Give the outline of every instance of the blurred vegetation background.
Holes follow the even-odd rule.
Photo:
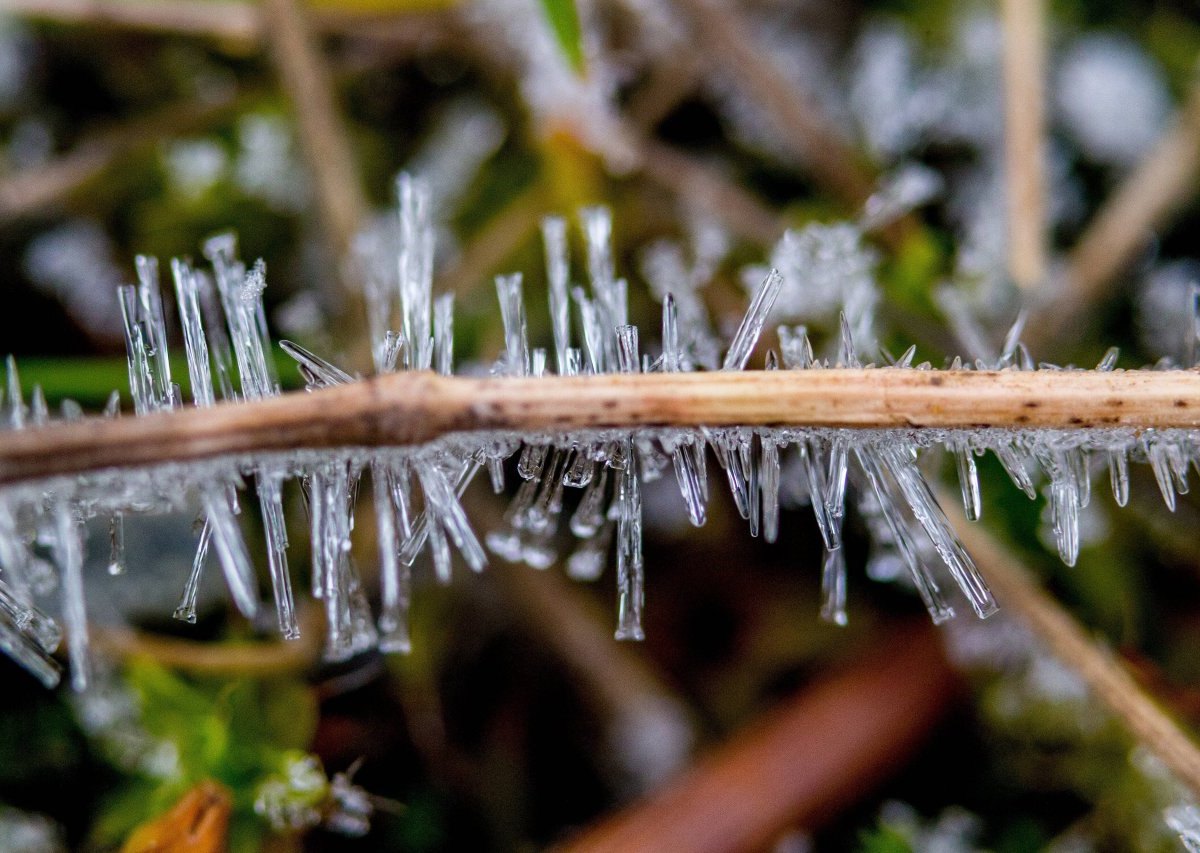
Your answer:
[[[873,564],[863,518],[849,516],[850,625],[819,622],[820,538],[808,510],[788,506],[775,547],[747,537],[724,489],[716,488],[706,527],[691,529],[671,483],[646,491],[647,641],[632,647],[611,641],[612,567],[593,585],[502,563],[442,588],[419,563],[411,656],[322,665],[315,642],[283,647],[227,609],[220,589],[207,588],[198,626],[169,620],[190,559],[192,517],[128,518],[129,575],[104,578],[107,530],[92,530],[88,595],[105,669],[91,693],[47,692],[6,660],[0,662],[0,849],[144,849],[147,830],[191,849],[527,850],[588,838],[586,828],[656,790],[720,745],[718,767],[763,719],[789,719],[813,737],[770,744],[792,769],[783,785],[769,769],[726,777],[729,802],[766,809],[764,786],[792,798],[766,834],[731,843],[740,850],[1173,850],[1180,844],[1161,815],[1186,795],[1007,613],[980,625],[968,614],[935,633],[910,589],[864,579]],[[826,114],[845,159],[822,167],[784,122],[698,0],[494,0],[320,0],[305,7],[330,73],[366,205],[365,228],[389,206],[395,175],[404,168],[430,177],[439,225],[437,287],[457,294],[456,358],[484,363],[502,344],[491,276],[525,271],[532,340],[549,339],[538,220],[595,203],[612,207],[618,267],[630,280],[632,314],[653,329],[658,310],[645,281],[644,251],[658,240],[677,241],[689,263],[718,245],[703,296],[720,324],[743,311],[742,267],[767,261],[784,230],[852,218],[863,200],[845,187],[920,162],[947,178],[945,197],[874,240],[886,347],[938,363],[959,351],[935,292],[954,280],[1003,334],[993,231],[1005,216],[994,151],[1000,120],[997,4],[751,0],[721,5],[780,79]],[[24,386],[96,409],[127,380],[115,286],[132,279],[134,255],[196,256],[205,237],[232,229],[246,259],[265,258],[273,331],[324,353],[353,355],[360,318],[344,316],[344,263],[304,135],[303,96],[281,85],[269,11],[224,0],[0,0],[0,346],[17,357]],[[1200,507],[1191,495],[1168,515],[1148,471],[1135,472],[1131,505],[1118,514],[1106,494],[1089,508],[1078,566],[1063,567],[1047,543],[1044,499],[1025,501],[992,458],[980,459],[986,521],[1185,726],[1200,723],[1200,546],[1194,538]],[[1193,2],[1049,2],[1049,206],[1056,258],[1068,250],[1195,87],[1200,19]],[[1197,271],[1200,209],[1191,194],[1067,335],[1047,342],[1035,358],[1093,365],[1110,344],[1121,345],[1123,367],[1155,362],[1189,324],[1172,300]],[[229,791],[229,829],[179,842],[183,819],[153,824],[206,779]],[[484,530],[503,508],[481,489],[467,495],[473,520]],[[360,513],[356,539],[373,550],[369,513]],[[293,537],[293,566],[306,566],[306,535]],[[854,726],[864,714],[880,721],[866,736]],[[302,385],[280,353],[284,384]],[[1114,109],[1103,93],[1129,93]]]

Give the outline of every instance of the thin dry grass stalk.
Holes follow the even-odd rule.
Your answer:
[[[192,0],[4,0],[3,8],[6,13],[28,19],[66,25],[83,25],[167,35],[184,35],[214,39],[235,44],[254,45],[266,37],[268,29],[264,12],[260,4],[230,0],[199,2]],[[403,15],[382,16],[329,7],[311,10],[312,26],[319,32],[394,44],[430,47],[453,20],[453,11],[405,11]]]
[[[1003,26],[1003,62],[1005,97],[1005,143],[1010,274],[1019,287],[1028,290],[1042,284],[1046,273],[1046,214],[1043,150],[1045,130],[1044,89],[1045,44],[1043,0],[1004,0],[1002,4]]]
[[[301,143],[314,180],[317,200],[339,260],[347,257],[369,209],[355,162],[348,135],[336,102],[331,74],[315,43],[308,23],[295,0],[265,0],[263,7],[273,54],[284,88],[294,105]]]
[[[294,393],[266,400],[124,419],[65,424],[9,433],[0,449],[0,484],[99,469],[194,461],[220,456],[314,448],[417,445],[457,431],[503,430],[523,434],[612,427],[671,426],[785,426],[866,429],[905,428],[1200,428],[1200,374],[1190,371],[931,371],[884,368],[527,378],[486,378],[444,377],[425,372],[391,374],[309,393]]]
[[[1031,318],[1027,334],[1028,342],[1035,346],[1052,341],[1075,323],[1089,308],[1109,295],[1113,284],[1153,239],[1156,231],[1164,226],[1196,194],[1200,171],[1200,83],[1196,83],[1168,129],[1155,146],[1111,194],[1094,217],[1068,256],[1066,268],[1055,292],[1046,294]]]
[[[1195,195],[1197,179],[1200,174],[1200,84],[1196,84],[1169,129],[1147,156],[1108,199],[1071,253],[1067,282],[1071,300],[1086,304],[1094,302],[1103,294],[1104,289],[1130,262],[1174,212]]]
[[[739,81],[746,95],[760,103],[782,142],[788,145],[801,166],[825,189],[852,208],[866,201],[874,186],[874,177],[854,150],[812,100],[797,90],[776,69],[732,6],[705,0],[675,0],[676,4],[690,17],[701,50],[712,62]]]
[[[230,93],[207,101],[172,104],[158,112],[101,132],[84,140],[71,151],[35,168],[19,171],[0,178],[0,224],[37,213],[70,197],[95,180],[115,164],[160,141],[203,128],[237,112],[250,98]]]
[[[1195,796],[1200,797],[1200,750],[1187,734],[1140,687],[1110,651],[1089,637],[1084,627],[1037,585],[1027,570],[981,527],[967,522],[952,500],[945,499],[940,502],[953,522],[962,540],[994,592],[1002,607],[1017,616],[1044,645],[1086,683],[1095,697],[1123,722],[1138,742],[1153,753]]]

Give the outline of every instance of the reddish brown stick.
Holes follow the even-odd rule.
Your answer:
[[[953,694],[956,680],[942,653],[936,632],[929,626],[890,632],[887,649],[799,694],[769,718],[721,748],[661,792],[595,826],[564,846],[571,853],[636,853],[640,851],[680,851],[712,853],[763,848],[791,826],[816,827],[863,794],[912,754],[941,716]]]

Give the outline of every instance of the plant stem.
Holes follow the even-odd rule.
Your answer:
[[[904,762],[939,719],[955,693],[956,680],[940,649],[936,633],[928,627],[892,628],[885,648],[797,694],[759,724],[738,735],[663,790],[598,824],[561,846],[570,853],[684,850],[696,852],[769,849],[781,833],[792,827],[812,828],[829,819]]]
[[[978,525],[967,523],[955,501],[947,497],[940,501],[956,527],[961,538],[1001,604],[1017,617],[1057,657],[1083,679],[1097,699],[1122,720],[1136,739],[1156,756],[1196,797],[1200,797],[1200,750],[1187,734],[1145,693],[1109,650],[1087,636],[1086,629],[1039,587],[1024,568]]]
[[[268,29],[260,4],[230,0],[135,0],[4,0],[4,13],[28,19],[66,25],[81,25],[138,31],[157,34],[204,37],[237,44],[253,45],[263,39]],[[451,17],[451,11],[404,11],[398,20],[382,19],[379,15],[328,8],[311,11],[313,27],[319,32],[387,42],[421,45],[428,48],[442,27]]]
[[[101,469],[193,461],[221,456],[321,448],[417,445],[451,433],[486,430],[541,433],[585,429],[655,426],[784,426],[864,429],[977,428],[1200,428],[1200,375],[1190,371],[922,371],[883,368],[526,378],[441,377],[425,372],[390,374],[309,393],[292,393],[266,400],[123,419],[55,425],[40,429],[9,432],[0,446],[0,484]]]
[[[97,178],[116,163],[164,138],[174,137],[206,127],[236,112],[252,99],[250,95],[223,95],[213,100],[172,104],[157,112],[85,138],[73,150],[42,165],[0,178],[0,224],[35,213],[72,195]]]
[[[1154,238],[1154,234],[1195,195],[1200,174],[1200,82],[1193,87],[1167,130],[1149,153],[1107,198],[1069,254],[1067,267],[1058,292],[1049,295],[1031,319],[1027,336],[1034,345],[1053,340],[1072,326],[1086,309],[1110,295],[1113,282]]]
[[[1105,203],[1071,253],[1068,280],[1072,300],[1094,302],[1102,293],[1103,289],[1127,264],[1158,228],[1195,193],[1197,178],[1200,174],[1200,84],[1196,84],[1170,127],[1148,155],[1121,184]]]
[[[283,86],[294,105],[301,144],[315,181],[317,199],[339,261],[347,256],[368,209],[346,129],[337,108],[331,75],[315,43],[304,14],[295,0],[264,0],[263,7],[274,57]]]
[[[861,164],[861,159],[812,100],[801,92],[781,74],[755,39],[733,6],[708,0],[674,0],[691,17],[699,48],[710,61],[738,80],[747,96],[758,102],[773,125],[779,139],[818,183],[850,207],[859,207],[871,193],[875,178]]]
[[[1046,271],[1045,193],[1043,152],[1044,130],[1044,0],[1003,0],[1003,62],[1005,101],[1005,143],[1010,274],[1019,287],[1029,290],[1042,284]]]

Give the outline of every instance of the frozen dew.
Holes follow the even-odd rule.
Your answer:
[[[1164,818],[1169,828],[1179,835],[1180,841],[1190,853],[1200,853],[1200,808],[1190,803],[1184,803],[1165,809]]]
[[[848,575],[859,568],[842,544],[847,517],[862,520],[872,537],[866,571],[870,577],[907,579],[937,624],[951,618],[951,579],[980,618],[996,610],[992,595],[941,507],[917,457],[940,449],[953,461],[966,518],[976,521],[983,510],[978,457],[991,451],[1019,491],[1032,499],[1044,492],[1055,546],[1066,564],[1077,561],[1093,473],[1107,467],[1115,503],[1130,501],[1130,463],[1147,463],[1169,508],[1188,490],[1188,471],[1200,458],[1196,435],[1185,430],[864,430],[728,424],[512,434],[457,433],[421,447],[335,449],[216,460],[164,472],[118,471],[0,491],[0,649],[49,687],[60,678],[52,654],[66,636],[72,686],[85,686],[89,673],[82,531],[89,518],[107,524],[106,562],[113,574],[124,570],[126,518],[156,509],[198,511],[196,550],[175,615],[194,624],[200,585],[210,557],[217,563],[234,608],[250,618],[260,612],[260,578],[270,581],[277,628],[285,639],[300,636],[290,570],[285,492],[298,484],[307,508],[311,544],[310,593],[325,612],[325,657],[339,661],[373,648],[402,653],[411,650],[410,617],[424,553],[437,582],[450,583],[456,562],[480,572],[491,555],[543,571],[560,564],[573,580],[594,580],[613,567],[617,590],[616,638],[635,641],[645,636],[644,484],[663,476],[676,485],[689,523],[703,526],[709,513],[708,463],[714,458],[748,533],[775,542],[795,505],[809,504],[821,539],[821,619],[846,625]],[[778,349],[765,353],[765,370],[862,370],[871,353],[893,370],[932,370],[909,346],[897,359],[875,343],[875,254],[862,242],[864,229],[881,227],[937,190],[922,172],[899,169],[868,204],[861,222],[810,226],[783,239],[773,255],[780,269],[755,269],[748,309],[724,347],[700,293],[728,249],[727,241],[698,229],[689,248],[661,242],[642,256],[643,271],[662,307],[660,341],[629,322],[629,288],[615,268],[611,215],[603,207],[581,211],[578,222],[585,251],[572,270],[568,220],[551,216],[542,222],[549,324],[543,341],[529,340],[537,325],[520,273],[496,277],[504,344],[491,372],[504,378],[652,373],[747,369],[772,316],[811,323],[777,327]],[[263,306],[266,268],[241,262],[233,236],[219,235],[204,246],[209,266],[174,260],[170,269],[193,406],[269,398],[281,393]],[[449,377],[454,371],[454,296],[433,294],[433,228],[429,190],[417,179],[401,175],[389,233],[360,247],[371,354],[377,373],[428,369]],[[167,354],[168,333],[156,261],[143,257],[137,261],[137,284],[120,289],[131,397],[137,416],[183,407]],[[1021,341],[1023,314],[997,347],[961,293],[946,287],[938,297],[970,359],[948,359],[948,370],[1070,370],[1035,364]],[[55,421],[39,388],[24,396],[15,360],[8,359],[0,422],[9,430],[39,429]],[[357,376],[297,343],[279,341],[307,386],[313,390],[356,382]],[[477,534],[468,520],[462,496],[485,471],[493,491],[513,495],[499,525]],[[376,564],[369,572],[350,549],[360,496],[370,496]],[[257,567],[240,522],[249,484],[261,516],[266,562]],[[1200,326],[1196,285],[1188,285],[1185,355],[1163,366],[1195,366]],[[58,588],[64,625],[39,610],[36,598]],[[379,568],[375,608],[361,578]],[[347,826],[360,826],[351,785],[347,790]],[[1102,355],[1097,371],[1119,370],[1116,348]],[[85,418],[79,406],[64,403],[63,420]],[[112,396],[103,416],[118,417],[121,398]],[[506,463],[516,472],[516,483],[505,484]]]
[[[783,281],[782,277],[777,270],[772,269],[766,276],[756,292],[746,313],[731,342],[722,365],[723,370],[740,370],[744,369],[759,338],[768,316],[779,294]]]

